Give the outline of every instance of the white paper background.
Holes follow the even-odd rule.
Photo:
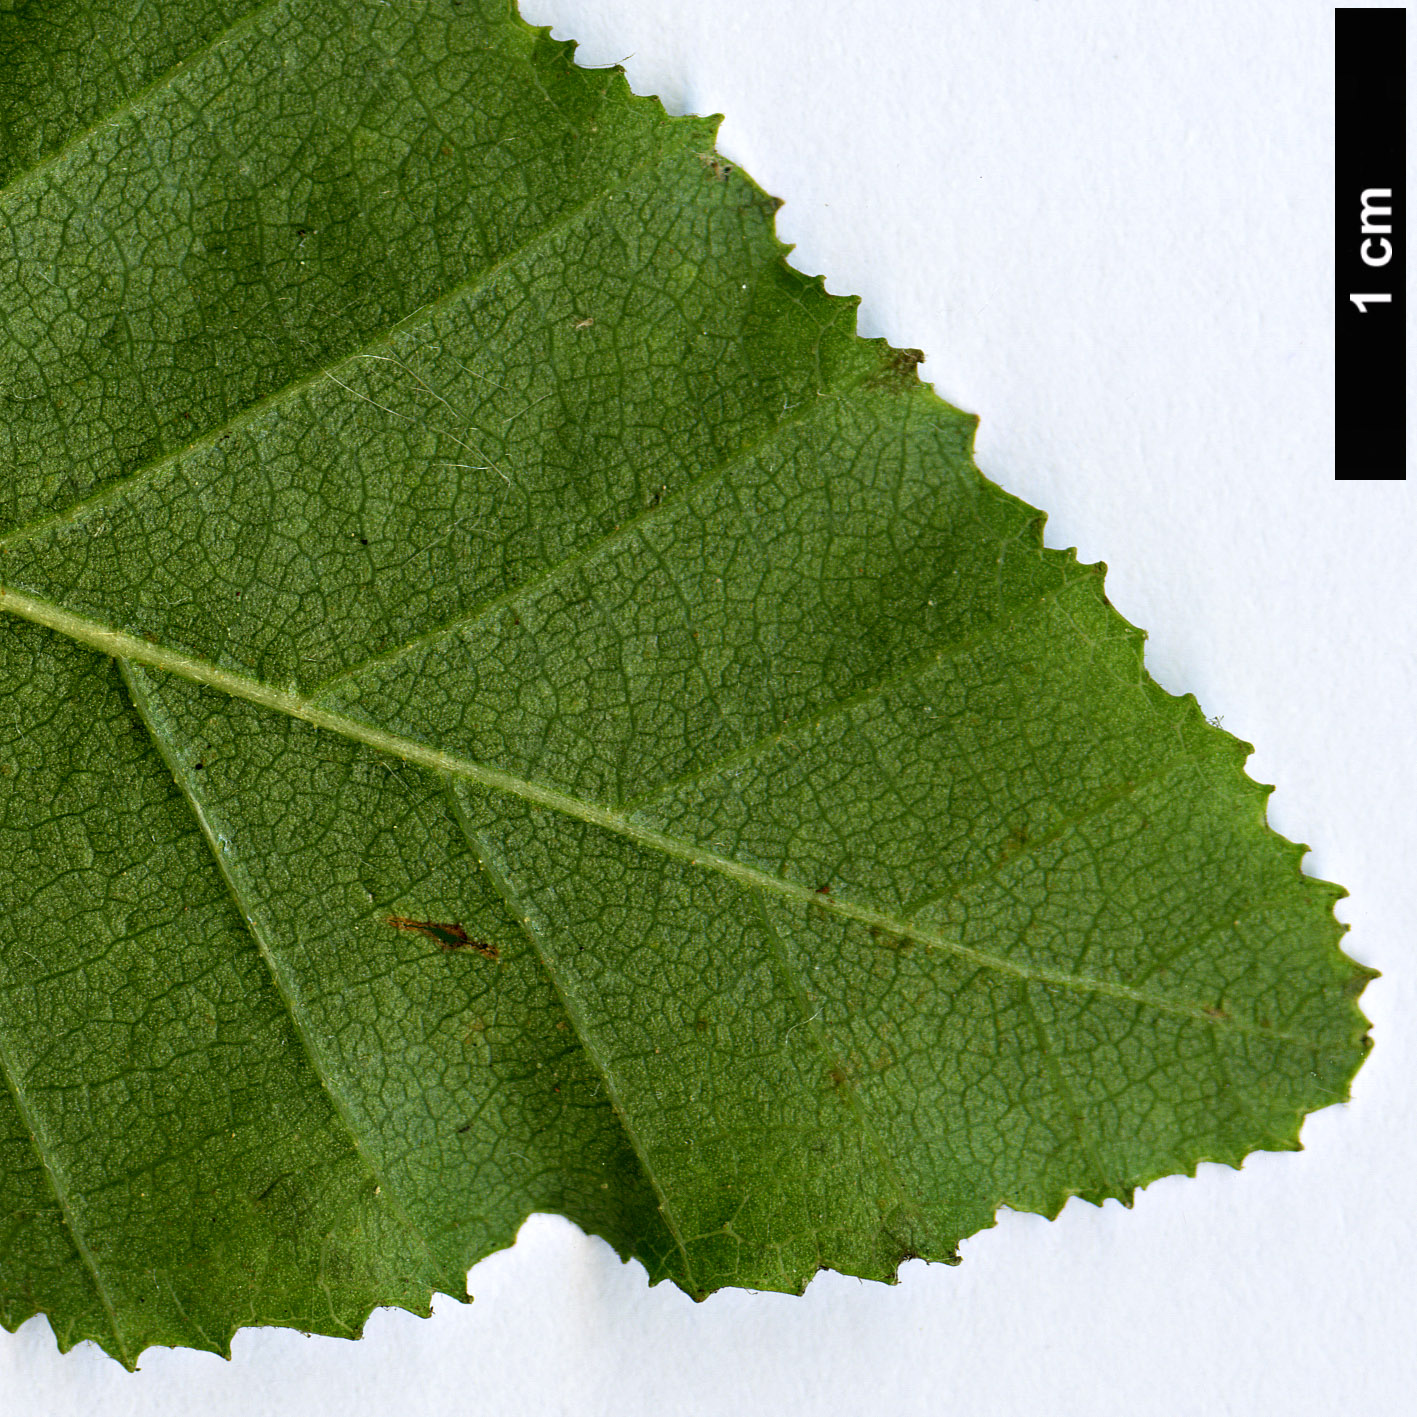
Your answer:
[[[1152,1185],[1129,1211],[1072,1201],[1056,1223],[1013,1214],[965,1245],[962,1268],[907,1264],[895,1289],[826,1274],[801,1298],[728,1292],[697,1307],[557,1219],[531,1220],[516,1247],[474,1270],[472,1308],[440,1299],[433,1321],[381,1312],[359,1344],[266,1330],[241,1333],[230,1365],[212,1356],[153,1349],[133,1377],[88,1346],[60,1358],[43,1319],[0,1337],[0,1409],[9,1417],[190,1413],[771,1414],[924,1413],[1077,1417],[1411,1412],[1417,1385],[1417,1131],[1413,925],[1417,918],[1413,491],[1401,484],[1334,483],[1331,417],[1332,6],[1304,0],[525,0],[526,15],[582,42],[584,63],[625,62],[632,84],[680,111],[723,112],[722,149],[787,202],[778,222],[799,266],[862,298],[861,331],[928,351],[923,372],[949,400],[982,415],[977,454],[986,474],[1050,512],[1049,542],[1110,563],[1109,594],[1125,616],[1149,629],[1152,673],[1258,746],[1249,771],[1276,784],[1270,818],[1282,833],[1314,844],[1307,869],[1348,885],[1349,951],[1385,972],[1364,998],[1379,1041],[1350,1106],[1325,1110],[1304,1127],[1304,1155],[1269,1154]]]

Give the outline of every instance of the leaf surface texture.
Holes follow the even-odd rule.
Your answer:
[[[917,382],[914,354],[855,337],[853,306],[785,265],[769,198],[714,153],[714,120],[671,117],[496,4],[153,3],[142,8],[62,2],[0,17],[0,301],[5,341],[0,504],[0,780],[0,1318],[47,1312],[62,1345],[91,1337],[128,1364],[154,1342],[226,1350],[236,1327],[264,1322],[353,1335],[376,1303],[422,1310],[537,1209],[560,1211],[697,1296],[727,1284],[799,1291],[820,1266],[887,1279],[906,1255],[947,1259],[1004,1204],[1053,1215],[1070,1195],[1126,1198],[1154,1177],[1296,1144],[1303,1114],[1343,1098],[1367,1043],[1354,999],[1367,975],[1339,952],[1334,887],[1301,875],[1301,849],[1271,833],[1241,744],[1155,685],[1096,568],[1042,545],[1042,516],[981,477],[971,460],[973,421]]]

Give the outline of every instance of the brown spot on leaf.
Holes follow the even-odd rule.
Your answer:
[[[452,952],[466,949],[471,950],[494,962],[500,960],[500,953],[496,945],[486,941],[471,938],[460,924],[416,920],[404,917],[391,916],[385,921],[388,925],[403,932],[421,934],[436,941],[444,952]]]
[[[707,171],[718,181],[726,181],[733,171],[733,167],[727,163],[715,152],[696,153],[696,155]]]
[[[918,383],[917,368],[925,357],[922,350],[911,348],[901,349],[887,348],[881,370],[873,381],[875,386],[900,392]]]
[[[1006,863],[1023,850],[1029,840],[1026,828],[1022,826],[1015,826],[1009,833],[1000,852],[999,865]]]

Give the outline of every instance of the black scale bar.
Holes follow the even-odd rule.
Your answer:
[[[1405,58],[1405,9],[1336,9],[1336,341],[1335,354],[1336,478],[1342,480],[1404,480],[1406,475],[1406,435]]]

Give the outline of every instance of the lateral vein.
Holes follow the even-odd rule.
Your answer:
[[[540,940],[545,928],[534,906],[517,895],[506,873],[497,863],[489,842],[472,826],[454,788],[445,776],[444,793],[452,813],[486,880],[519,921],[574,1029],[584,1053],[605,1086],[613,1114],[658,1202],[662,1219],[683,1260],[685,1277],[692,1285],[693,1269],[682,1228],[669,1196],[650,1162],[644,1145],[620,1097],[615,1078],[582,1023],[579,1010],[569,996],[560,975]]]
[[[446,290],[443,294],[382,329],[357,348],[298,376],[183,444],[104,485],[99,490],[65,508],[12,529],[0,537],[0,548],[12,545],[74,521],[90,511],[106,505],[195,452],[213,445],[220,439],[258,420],[264,414],[357,362],[406,333],[417,329],[457,302],[476,294],[480,289],[603,202],[621,194],[640,179],[683,151],[672,145],[633,169],[620,183],[603,189],[535,233],[524,243]]]
[[[222,849],[218,833],[196,791],[189,773],[158,724],[154,707],[129,658],[119,658],[119,669],[131,702],[160,756],[173,774],[241,920],[253,942],[305,1052],[360,1163],[377,1188],[388,1195],[395,1210],[419,1242],[435,1270],[441,1268],[426,1235],[407,1212],[394,1188],[369,1154],[354,1123],[347,1100],[342,1095],[305,1026],[297,996],[270,947],[267,929],[257,918],[236,864]]]
[[[90,1277],[96,1294],[108,1318],[122,1362],[131,1369],[135,1364],[118,1322],[115,1305],[101,1274],[92,1251],[77,1221],[68,1191],[51,1159],[51,1148],[41,1143],[41,1129],[29,1106],[19,1082],[18,1073],[2,1040],[0,1040],[0,1070],[22,1121],[30,1137],[33,1148],[71,1240]]]
[[[562,579],[682,507],[687,500],[768,449],[778,435],[807,422],[818,408],[854,389],[861,380],[823,391],[819,397],[806,403],[807,413],[777,421],[759,438],[695,475],[681,488],[652,507],[646,508],[611,531],[560,561],[413,638],[342,669],[308,690],[311,701],[325,697],[338,685],[383,664],[395,661],[421,646],[434,643],[461,632],[543,587]]]
[[[102,116],[70,137],[66,142],[30,167],[14,175],[8,185],[0,191],[0,201],[7,199],[36,178],[56,166],[104,128],[115,126],[137,110],[149,97],[169,87],[223,45],[255,26],[265,15],[279,7],[286,0],[266,0],[221,30],[217,34]]]

